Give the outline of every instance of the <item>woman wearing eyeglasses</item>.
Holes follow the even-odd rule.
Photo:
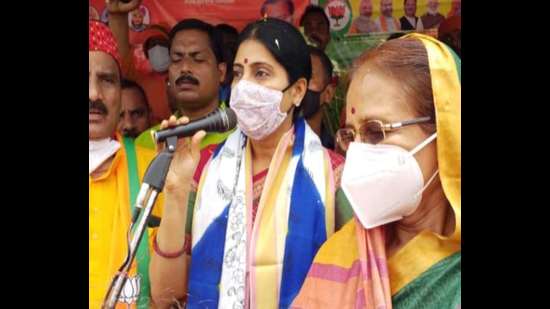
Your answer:
[[[341,185],[354,210],[355,217],[329,239],[318,252],[304,284],[292,307],[299,308],[460,308],[461,240],[461,195],[460,127],[461,111],[460,59],[445,45],[431,37],[412,33],[399,39],[389,41],[363,54],[355,63],[347,96],[347,127],[337,132],[337,142],[347,153]]]

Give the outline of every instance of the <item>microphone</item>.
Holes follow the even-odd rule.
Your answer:
[[[222,109],[218,108],[218,109],[201,118],[195,120],[186,124],[154,132],[153,137],[156,143],[163,142],[169,137],[175,136],[180,137],[186,137],[194,135],[197,131],[204,130],[207,132],[225,132],[233,129],[237,123],[237,118],[235,113],[231,108]]]

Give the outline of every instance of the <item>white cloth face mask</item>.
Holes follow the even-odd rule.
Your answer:
[[[238,125],[245,135],[256,140],[262,139],[272,133],[279,127],[288,114],[280,111],[283,95],[283,91],[273,89],[251,82],[244,80],[240,80],[231,92],[230,105],[235,112],[237,116]]]
[[[120,143],[110,138],[106,138],[101,140],[89,140],[89,176],[94,171],[104,162],[110,157],[117,152],[120,147]]]

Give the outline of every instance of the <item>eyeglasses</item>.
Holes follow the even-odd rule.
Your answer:
[[[409,120],[392,123],[384,123],[379,120],[371,120],[360,126],[359,131],[360,140],[362,143],[377,144],[386,138],[386,133],[401,128],[405,126],[429,122],[431,121],[431,117],[420,117]],[[341,128],[336,133],[336,141],[342,150],[347,151],[349,144],[355,140],[356,132],[353,128]]]

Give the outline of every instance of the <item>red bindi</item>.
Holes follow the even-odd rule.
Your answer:
[[[355,114],[355,109],[356,108],[352,107],[351,112],[353,114]]]
[[[244,60],[245,65],[246,63],[247,65],[248,60],[246,57]]]

